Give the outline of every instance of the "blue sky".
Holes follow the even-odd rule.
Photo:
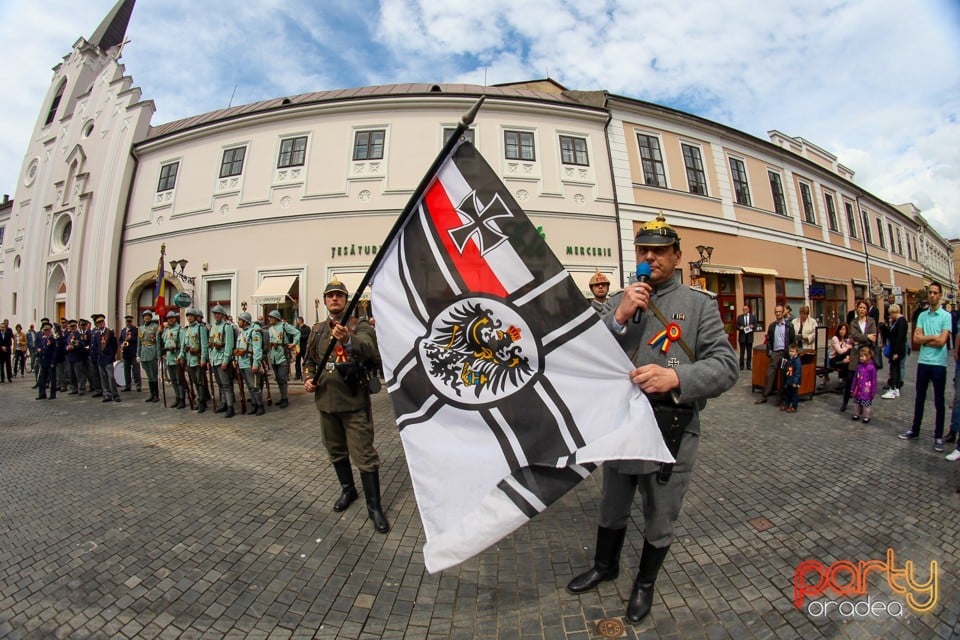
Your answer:
[[[770,129],[802,137],[836,154],[863,187],[892,203],[914,202],[945,237],[960,237],[960,4],[954,0],[783,0],[771,3],[731,0],[679,3],[672,0],[313,0],[139,0],[131,19],[123,62],[146,98],[157,103],[156,124],[227,106],[235,89],[234,104],[327,89],[400,82],[512,82],[549,75],[571,89],[601,89],[686,110],[764,138]],[[0,191],[13,194],[30,133],[41,108],[53,68],[80,36],[89,37],[115,0],[0,0],[0,32],[6,50],[5,97],[0,104]]]

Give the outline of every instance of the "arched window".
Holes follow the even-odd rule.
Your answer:
[[[143,311],[148,309],[153,310],[155,305],[154,291],[155,287],[155,282],[151,282],[144,286],[138,297],[137,304],[137,318],[136,322],[139,322],[142,316]]]
[[[51,124],[54,120],[60,103],[65,89],[66,79],[63,79],[58,86],[56,93],[52,101],[45,121],[44,126]]]

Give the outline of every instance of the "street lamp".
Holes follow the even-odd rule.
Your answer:
[[[700,258],[696,261],[691,261],[689,264],[692,278],[701,277],[700,268],[702,264],[710,262],[711,257],[715,247],[710,246],[698,245],[696,248]]]
[[[184,271],[187,264],[188,264],[188,260],[184,259],[170,261],[171,274],[183,283],[191,287],[191,288],[195,286],[195,277],[185,275]]]

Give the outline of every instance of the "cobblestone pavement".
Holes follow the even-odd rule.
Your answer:
[[[618,579],[578,598],[565,592],[565,583],[592,562],[600,474],[596,474],[538,518],[474,559],[434,576],[424,572],[421,550],[424,536],[386,394],[376,396],[374,408],[382,467],[383,498],[393,530],[386,536],[374,532],[360,500],[342,515],[330,510],[339,488],[322,448],[315,409],[303,391],[293,392],[290,409],[271,409],[261,418],[190,413],[144,404],[145,393],[125,393],[120,404],[61,394],[55,401],[34,401],[30,382],[18,379],[0,390],[0,637],[153,638],[599,638],[596,620],[622,617],[643,541],[636,521],[631,525]],[[639,626],[625,625],[624,638],[960,638],[957,544],[960,534],[960,497],[954,492],[959,466],[932,452],[932,400],[919,442],[897,440],[912,414],[912,365],[900,400],[876,400],[876,418],[865,426],[838,412],[839,396],[825,393],[802,403],[798,414],[782,414],[771,404],[755,406],[748,379],[706,409],[698,465],[674,545],[661,573],[652,616]],[[912,560],[918,579],[927,579],[931,560],[940,564],[938,602],[929,613],[915,614],[876,569],[865,582],[865,595],[840,598],[837,603],[882,602],[901,615],[848,616],[834,608],[823,616],[824,596],[805,600],[803,610],[793,606],[793,571],[807,558],[823,562],[882,560],[894,549],[897,568]]]

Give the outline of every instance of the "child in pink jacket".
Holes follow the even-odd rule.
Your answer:
[[[852,385],[852,397],[856,407],[852,420],[862,419],[863,424],[870,423],[872,408],[872,401],[877,391],[877,373],[873,358],[873,350],[868,346],[862,346],[859,351],[859,362]]]

